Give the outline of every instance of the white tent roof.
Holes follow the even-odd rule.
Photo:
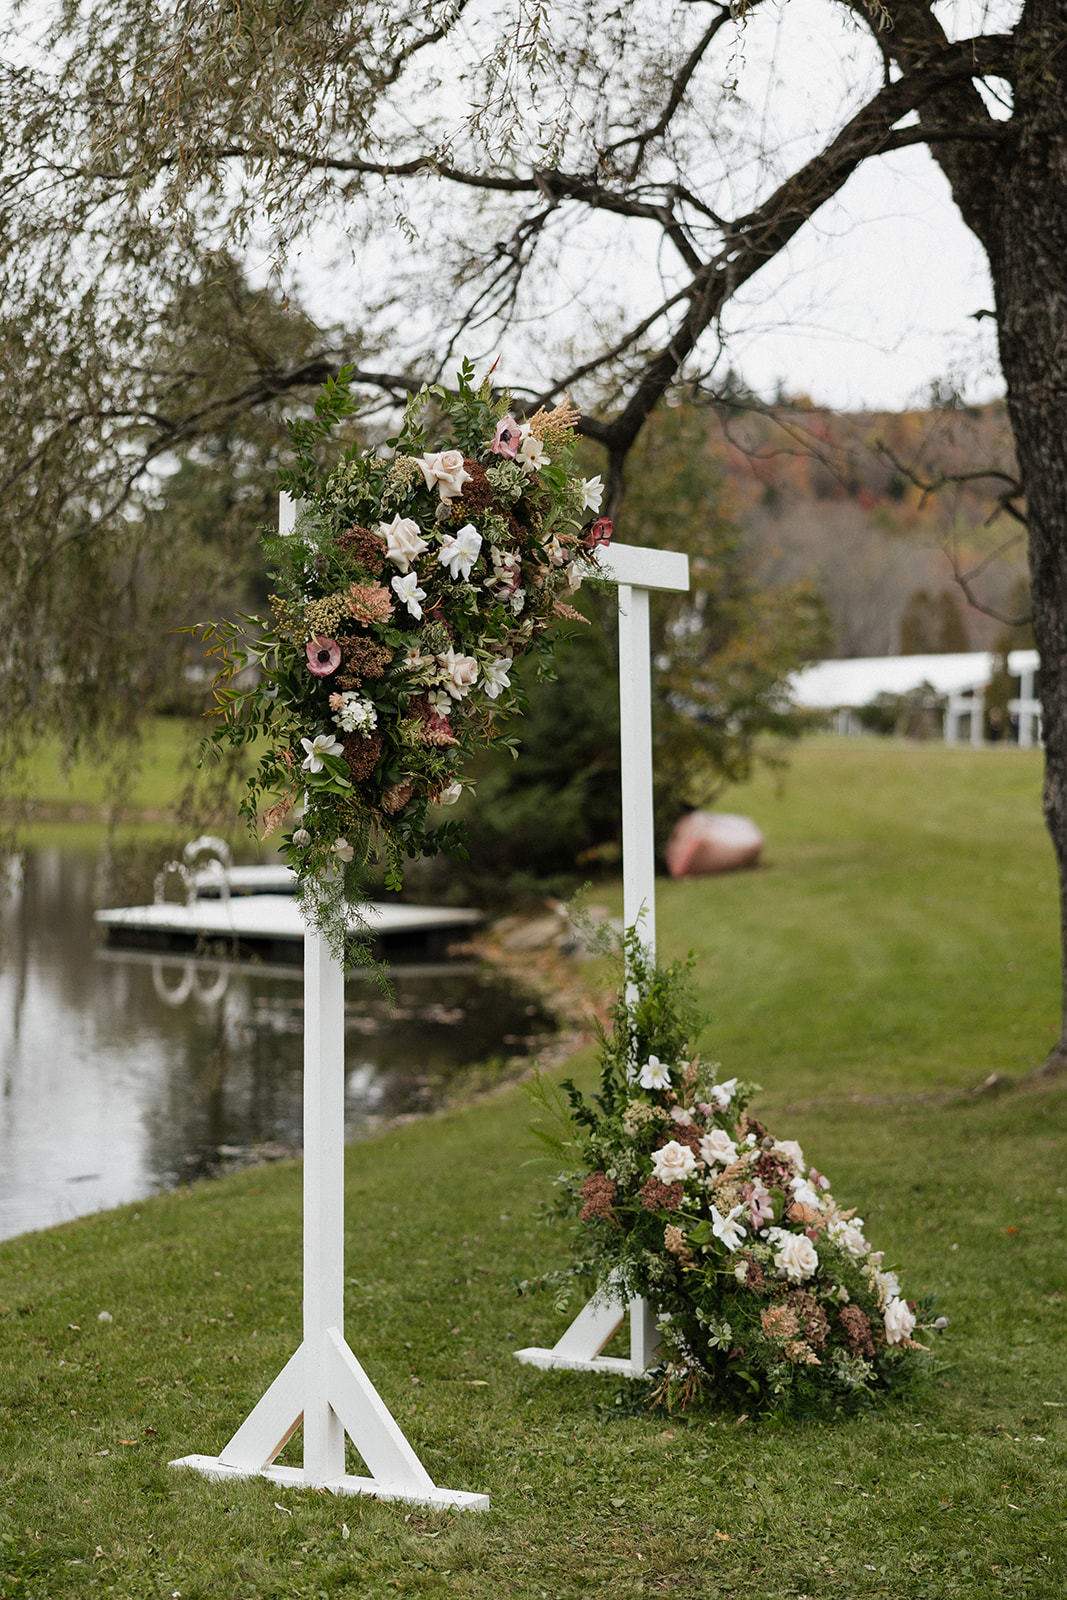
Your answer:
[[[791,679],[792,698],[800,706],[816,711],[867,706],[881,693],[904,694],[927,682],[941,695],[961,693],[989,684],[994,657],[989,651],[969,653],[861,658],[822,661],[796,674]],[[1039,661],[1037,650],[1014,650],[1008,655],[1009,672],[1016,677],[1038,669]]]

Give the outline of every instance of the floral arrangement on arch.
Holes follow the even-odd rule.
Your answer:
[[[223,721],[209,742],[243,744],[262,737],[266,744],[242,811],[268,837],[293,815],[296,824],[282,836],[282,852],[296,872],[304,910],[339,955],[345,947],[351,907],[366,899],[365,877],[372,850],[385,846],[388,888],[401,887],[403,857],[463,851],[463,825],[437,817],[463,793],[465,765],[475,751],[500,742],[515,748],[499,727],[505,715],[522,709],[512,670],[518,657],[532,649],[547,657],[559,622],[586,620],[566,602],[594,566],[593,550],[611,538],[612,523],[597,517],[604,488],[599,477],[584,480],[572,467],[578,412],[567,402],[518,422],[487,380],[475,386],[473,367],[464,361],[455,393],[434,385],[411,397],[398,436],[376,449],[349,448],[330,471],[319,468],[316,451],[354,408],[345,372],[323,386],[312,419],[290,425],[297,463],[278,480],[302,505],[292,533],[264,539],[272,569],[271,619],[249,618],[205,630],[222,661],[214,692]],[[255,687],[241,691],[232,681],[250,663],[258,669]]]
[[[688,996],[689,963],[658,969],[632,929],[625,942],[627,979],[612,1009],[612,1031],[599,1030],[600,1092],[590,1101],[569,1080],[562,1085],[566,1099],[539,1079],[532,1093],[540,1108],[564,1126],[562,1138],[540,1126],[541,1139],[578,1166],[561,1175],[559,1210],[577,1220],[574,1267],[555,1281],[594,1274],[599,1291],[647,1298],[661,1319],[662,1365],[654,1375],[653,1401],[669,1406],[722,1399],[750,1411],[867,1396],[906,1377],[927,1348],[913,1337],[932,1304],[906,1300],[897,1277],[866,1238],[864,1221],[835,1198],[828,1178],[809,1164],[796,1140],[778,1140],[746,1108],[758,1085],[721,1079],[719,1066],[696,1055],[691,1047],[701,1022]],[[944,1317],[924,1324],[942,1331]]]

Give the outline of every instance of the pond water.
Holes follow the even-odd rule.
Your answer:
[[[97,871],[93,853],[44,845],[27,851],[0,907],[0,1238],[40,1228],[259,1158],[298,1153],[301,1139],[303,1002],[301,969],[203,961],[105,948],[92,922]],[[432,1109],[453,1094],[515,1074],[554,1026],[533,996],[471,964],[392,968],[392,1005],[372,978],[355,976],[346,985],[346,1137],[356,1137],[383,1117]]]

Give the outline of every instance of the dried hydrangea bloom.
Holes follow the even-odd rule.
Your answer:
[[[350,556],[363,567],[377,577],[381,573],[385,564],[385,543],[380,534],[356,524],[343,532],[336,541],[338,548]]]
[[[675,1210],[680,1206],[684,1195],[684,1188],[681,1182],[664,1183],[654,1177],[650,1177],[640,1191],[639,1197],[645,1209],[652,1211],[664,1209]]]
[[[870,1321],[861,1308],[851,1304],[843,1307],[838,1314],[838,1319],[844,1329],[851,1349],[855,1355],[862,1357],[874,1357],[875,1351]]]
[[[580,1214],[581,1221],[590,1221],[594,1219],[610,1219],[613,1213],[613,1207],[618,1185],[602,1171],[588,1175],[583,1184],[582,1191],[583,1204]]]
[[[788,1295],[788,1303],[795,1312],[799,1320],[800,1330],[805,1341],[810,1347],[817,1351],[823,1348],[829,1339],[830,1325],[825,1312],[813,1295],[803,1290],[795,1290]]]
[[[349,588],[346,599],[347,610],[356,621],[366,624],[388,620],[394,614],[394,607],[388,590],[379,584],[362,585],[353,583]]]
[[[796,1364],[802,1364],[821,1365],[819,1358],[805,1342],[797,1340],[788,1342],[784,1347],[784,1353],[788,1360]]]
[[[769,1338],[780,1340],[795,1338],[800,1326],[796,1312],[788,1305],[784,1303],[765,1309],[761,1313],[761,1325],[764,1335]]]

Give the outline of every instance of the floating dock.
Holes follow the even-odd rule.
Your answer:
[[[94,912],[94,919],[111,944],[153,951],[184,951],[252,957],[289,965],[302,963],[305,925],[298,905],[290,894],[258,891],[262,880],[243,892],[233,883],[234,893],[196,899],[188,904],[166,902]],[[374,956],[403,960],[440,960],[482,920],[481,913],[471,909],[371,903],[350,923],[353,933],[366,933]],[[230,868],[227,877],[249,872],[263,873],[264,869]]]

